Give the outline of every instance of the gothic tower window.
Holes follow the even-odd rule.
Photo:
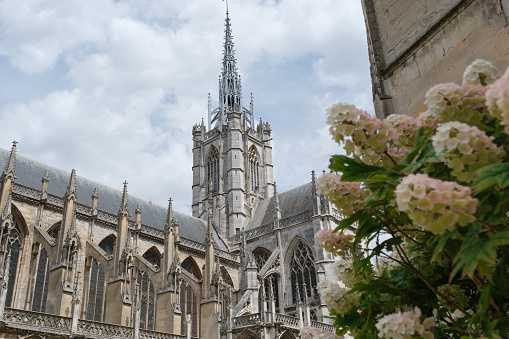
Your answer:
[[[23,236],[15,219],[14,221],[15,227],[12,229],[7,238],[7,242],[6,255],[10,254],[11,255],[9,271],[9,279],[7,289],[5,307],[12,307],[13,305],[14,290],[19,262],[21,255],[23,240]]]
[[[314,256],[310,248],[300,240],[294,250],[290,265],[291,277],[291,285],[293,288],[292,294],[294,303],[296,303],[299,297],[303,299],[306,294],[310,299],[316,295],[316,287],[317,283]]]
[[[48,290],[49,280],[50,267],[48,254],[44,247],[43,247],[38,244],[36,245],[41,247],[38,256],[36,276],[35,281],[32,302],[32,311],[41,312],[45,312],[46,303]]]
[[[182,313],[181,318],[181,334],[184,335],[186,334],[186,316],[190,314],[192,323],[191,334],[192,337],[198,337],[198,305],[196,295],[190,285],[185,281],[183,281],[180,286],[180,309]]]
[[[257,154],[256,148],[253,145],[249,150],[248,156],[249,164],[249,172],[251,180],[251,191],[255,192],[255,190],[259,185],[259,158]]]
[[[151,280],[145,272],[140,271],[138,275],[138,282],[140,286],[140,328],[150,330],[154,330],[155,320],[155,294],[154,287]]]
[[[94,258],[90,256],[90,266],[88,284],[88,298],[86,312],[86,319],[94,321],[102,321],[104,318],[103,314],[104,306],[105,282],[105,274],[101,264]]]
[[[259,272],[266,262],[270,256],[270,252],[264,249],[260,248],[259,248],[254,251],[255,262],[257,267],[257,271]]]
[[[207,183],[213,182],[212,191],[217,191],[219,187],[219,154],[216,148],[212,146],[210,150],[207,162]]]

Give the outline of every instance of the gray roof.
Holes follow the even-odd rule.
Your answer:
[[[278,194],[281,217],[281,219],[313,209],[312,190],[312,184],[310,182],[305,184],[284,192]],[[248,229],[254,228],[274,222],[274,205],[275,197],[271,197],[270,199],[266,199],[259,202],[256,208],[252,219],[248,226]]]
[[[48,194],[63,197],[69,182],[70,172],[65,171],[16,154],[15,171],[16,183],[41,191],[41,180],[46,171],[49,173]],[[98,209],[108,213],[117,214],[119,209],[123,192],[82,177],[76,175],[76,184],[77,202],[87,206],[91,206],[92,201],[91,197],[95,188],[98,188]],[[129,214],[134,218],[135,210],[139,204],[141,207],[141,223],[162,230],[165,224],[167,213],[167,207],[161,206],[134,196],[128,195]],[[181,213],[174,211],[174,217],[179,223],[179,236],[204,244],[207,227],[206,222],[200,219]],[[3,171],[9,158],[10,151],[0,148],[0,171]],[[215,232],[214,236],[216,244],[220,249],[227,250],[227,246],[225,244]]]

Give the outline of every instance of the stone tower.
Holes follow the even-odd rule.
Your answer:
[[[273,193],[273,169],[270,125],[261,121],[255,127],[252,94],[249,108],[243,107],[241,78],[237,70],[230,20],[227,11],[225,23],[225,34],[222,67],[222,72],[219,77],[219,106],[213,110],[211,104],[210,93],[208,100],[208,126],[206,127],[203,121],[193,127],[193,216],[205,219],[207,215],[209,200],[212,204],[213,224],[221,235],[227,238],[243,230],[250,219],[253,210],[259,200],[269,198]]]

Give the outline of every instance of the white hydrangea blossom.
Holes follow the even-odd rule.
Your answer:
[[[493,83],[495,81],[498,74],[498,69],[489,62],[485,60],[481,59],[477,59],[468,66],[465,70],[463,74],[463,83],[475,85],[480,84],[484,85]]]
[[[342,336],[336,335],[335,333],[327,332],[315,327],[310,326],[306,326],[302,328],[301,329],[300,334],[300,338],[303,339],[344,339],[344,337]]]
[[[421,323],[420,319],[421,313],[420,308],[416,307],[414,308],[416,309],[402,313],[401,311],[381,317],[376,324],[379,338],[394,339],[405,339],[416,338],[433,339],[434,335],[428,330],[435,325],[433,318],[427,318]]]
[[[354,283],[355,285],[356,279],[353,268],[353,260],[351,259],[340,259],[335,262],[335,267],[338,278],[338,280],[342,282],[344,284],[349,287],[352,287]]]
[[[453,121],[439,125],[435,134],[432,138],[432,142],[435,152],[446,165],[453,170],[452,174],[462,181],[467,182],[472,182],[477,174],[476,171],[480,168],[484,166],[500,162],[503,155],[503,150],[497,147],[493,142],[493,137],[488,137],[485,133],[474,126],[473,127],[463,123]]]
[[[338,315],[344,316],[353,307],[359,305],[359,299],[357,295],[347,294],[348,289],[341,287],[338,283],[334,283],[329,281],[323,281],[317,284],[319,293],[321,298],[324,302],[330,309],[335,311]]]

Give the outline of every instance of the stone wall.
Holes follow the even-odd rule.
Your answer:
[[[427,90],[435,84],[445,82],[461,82],[463,72],[466,66],[476,59],[482,58],[492,62],[501,70],[505,70],[509,63],[509,28],[508,24],[509,8],[509,0],[436,0],[420,1],[398,0],[363,0],[363,7],[367,29],[375,109],[376,115],[382,118],[394,113],[401,114],[414,115],[426,109],[424,105],[424,96]]]

